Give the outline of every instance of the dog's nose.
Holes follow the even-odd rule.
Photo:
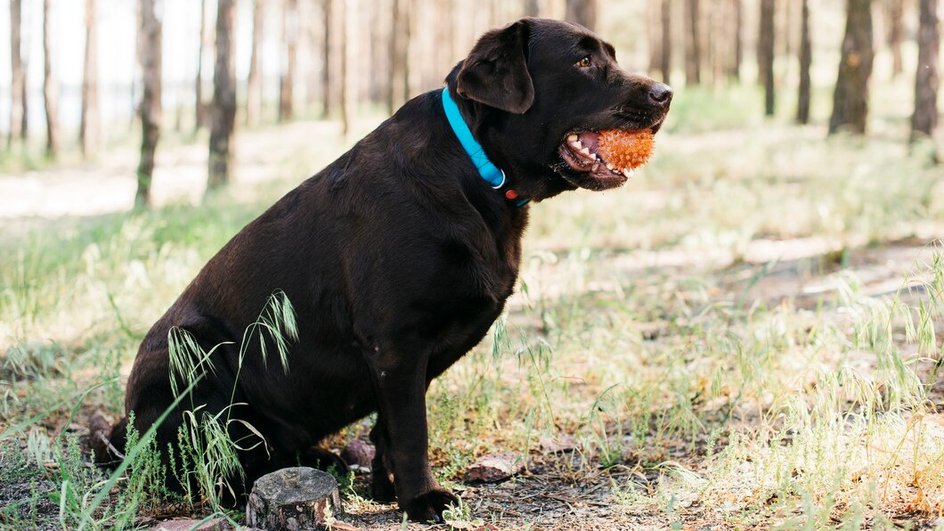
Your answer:
[[[652,102],[661,106],[667,106],[671,101],[673,93],[671,87],[663,83],[655,82],[649,89],[649,98]]]

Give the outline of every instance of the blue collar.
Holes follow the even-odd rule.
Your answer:
[[[442,90],[443,107],[448,121],[455,135],[466,152],[482,178],[494,189],[501,189],[506,183],[505,173],[490,161],[481,145],[475,139],[471,131],[462,116],[456,104],[449,94],[448,87]],[[519,198],[514,190],[507,190],[505,196],[510,200],[515,200],[516,206],[524,206],[530,200]]]

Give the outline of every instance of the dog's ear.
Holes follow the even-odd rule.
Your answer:
[[[531,77],[527,68],[528,26],[526,21],[522,20],[500,29],[490,31],[481,37],[463,63],[457,75],[457,91],[460,96],[515,114],[523,114],[532,106],[534,99],[534,89]]]

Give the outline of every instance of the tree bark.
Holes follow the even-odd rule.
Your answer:
[[[142,126],[142,138],[139,163],[137,171],[137,188],[135,198],[136,209],[149,206],[151,202],[151,185],[154,167],[155,154],[161,131],[161,117],[162,25],[155,8],[155,0],[140,0],[138,35],[138,60],[142,75],[142,95],[138,110]]]
[[[651,72],[658,71],[661,64],[661,57],[662,53],[661,46],[661,0],[646,2],[646,13],[647,21],[646,25],[648,46],[648,60],[649,58],[648,71]]]
[[[725,13],[725,6],[723,0],[708,0],[708,11],[702,15],[704,25],[700,32],[703,54],[703,63],[707,68],[710,78],[710,82],[713,87],[721,82],[724,76],[726,54],[725,41],[724,37],[731,33],[728,27],[730,20]]]
[[[206,0],[201,0],[200,7],[201,12],[200,19],[200,36],[198,50],[198,56],[195,86],[195,131],[206,126],[206,118],[207,110],[204,104],[203,91],[203,59],[206,41],[207,41],[206,4]]]
[[[740,82],[741,70],[741,66],[743,59],[743,41],[742,37],[743,23],[743,7],[742,0],[732,0],[734,11],[734,24],[732,53],[731,61],[729,65],[728,77],[737,82]]]
[[[322,99],[321,91],[323,87],[321,82],[324,66],[321,50],[322,36],[324,32],[323,25],[316,22],[322,15],[321,11],[323,2],[317,2],[310,0],[306,3],[307,12],[303,19],[314,21],[305,25],[305,44],[308,54],[308,62],[305,74],[305,104],[308,109],[313,109],[320,106]]]
[[[252,38],[250,62],[247,83],[246,123],[251,127],[259,124],[262,111],[262,60],[260,51],[263,35],[265,12],[265,0],[254,0],[252,18]]]
[[[228,183],[231,177],[230,173],[234,152],[232,143],[235,121],[236,103],[235,64],[234,55],[235,0],[219,0],[217,11],[215,47],[216,53],[213,83],[213,96],[210,111],[210,132],[208,166],[208,189],[218,188]]]
[[[286,0],[283,5],[282,20],[282,43],[284,47],[283,69],[280,78],[280,84],[278,114],[278,120],[282,122],[292,120],[294,113],[294,89],[297,58],[298,12],[296,0]]]
[[[278,470],[260,477],[254,484],[246,505],[246,522],[250,527],[268,529],[327,529],[332,516],[339,514],[342,509],[337,483],[333,476],[325,472],[305,467],[293,467]]]
[[[922,136],[929,137],[933,135],[938,121],[937,98],[939,81],[938,72],[938,63],[940,40],[937,0],[919,0],[918,61],[915,86],[915,107],[911,122],[912,127],[911,140],[913,141]]]
[[[354,15],[356,10],[351,8],[354,0],[341,0],[339,6],[341,10],[340,17],[341,21],[339,25],[342,29],[340,47],[341,51],[340,70],[340,102],[342,135],[346,137],[350,133],[352,116],[351,107],[353,103],[353,86],[349,74],[349,69],[354,59],[351,48],[352,29],[356,28]]]
[[[799,52],[799,78],[797,114],[796,121],[801,124],[805,124],[809,123],[809,119],[811,98],[811,80],[810,71],[812,59],[812,51],[809,20],[809,0],[803,0],[801,10],[801,30]]]
[[[671,6],[672,0],[661,0],[661,60],[660,69],[664,83],[670,84],[671,74],[672,42],[671,25]]]
[[[526,16],[535,17],[540,16],[540,4],[539,0],[525,0],[525,7],[524,11]]]
[[[92,157],[98,148],[100,131],[100,120],[98,108],[98,75],[97,60],[98,56],[97,31],[97,0],[86,0],[85,13],[85,22],[86,36],[84,56],[83,79],[81,93],[81,110],[79,138],[82,153],[85,158]]]
[[[597,18],[597,0],[566,0],[566,12],[565,19],[572,22],[575,22],[591,30],[595,30]]]
[[[10,0],[11,56],[11,107],[8,148],[14,139],[25,139],[26,131],[24,125],[26,114],[26,106],[25,89],[26,81],[24,64],[21,51],[22,0]]]
[[[43,84],[44,108],[46,119],[46,153],[48,157],[54,158],[58,155],[59,143],[58,114],[58,90],[57,83],[53,75],[51,51],[52,46],[50,26],[51,22],[51,0],[43,0],[43,33],[44,71]]]
[[[765,115],[772,116],[775,111],[775,94],[774,61],[775,43],[774,39],[775,29],[774,19],[775,9],[775,0],[761,0],[761,6],[758,43],[758,65],[759,81],[764,85],[765,99]]]
[[[887,18],[888,22],[887,41],[892,53],[892,74],[895,78],[903,72],[902,43],[904,35],[903,21],[904,5],[904,0],[888,0],[888,14]]]
[[[847,17],[840,62],[834,94],[834,103],[829,125],[829,134],[833,134],[842,129],[859,134],[865,134],[868,113],[869,81],[874,59],[873,40],[873,30],[870,0],[847,0]]]
[[[391,35],[390,52],[390,80],[388,87],[387,107],[390,114],[396,111],[405,101],[409,93],[409,63],[408,56],[409,42],[411,37],[410,30],[410,9],[409,0],[394,0],[393,13],[393,27]]]
[[[332,60],[332,42],[335,32],[333,27],[334,21],[334,4],[335,0],[322,0],[324,20],[323,19],[324,31],[322,93],[323,100],[322,111],[322,116],[327,117],[331,114],[331,110],[334,104],[333,89],[334,76],[332,70],[334,63]]]
[[[780,38],[776,40],[776,44],[781,50],[775,50],[775,56],[790,57],[793,55],[792,39],[793,29],[793,22],[792,20],[794,3],[789,0],[781,0],[775,7],[775,32]]]
[[[688,22],[686,46],[686,84],[693,85],[697,85],[701,83],[701,61],[699,15],[699,0],[687,0],[687,10],[686,17]]]

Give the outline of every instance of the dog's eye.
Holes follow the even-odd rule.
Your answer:
[[[591,66],[592,64],[591,57],[588,55],[579,60],[576,64],[577,67],[582,68],[587,68]]]

